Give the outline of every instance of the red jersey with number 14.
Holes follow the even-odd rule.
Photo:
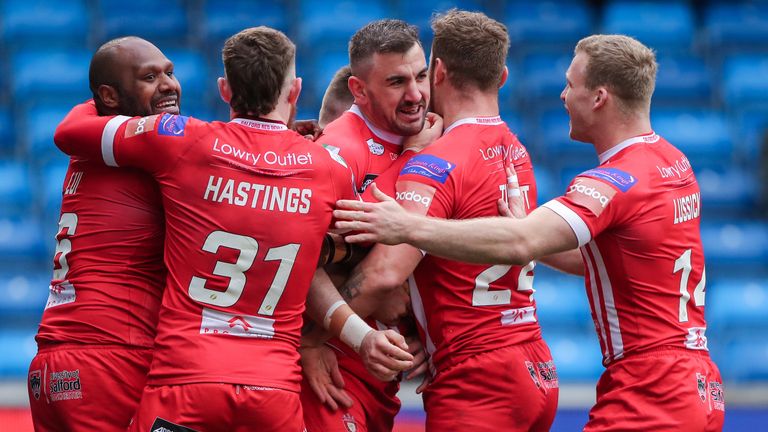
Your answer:
[[[487,266],[456,262],[427,254],[415,270],[411,279],[411,297],[414,313],[423,333],[425,344],[437,373],[479,353],[541,338],[533,297],[533,262],[524,267],[505,265]],[[536,206],[536,188],[530,158],[525,148],[498,117],[464,118],[452,124],[436,142],[411,158],[402,168],[396,184],[396,201],[411,211],[447,219],[466,219],[498,215],[497,200],[506,196],[505,160],[511,160],[517,173],[527,211]]]
[[[597,168],[581,173],[571,183],[565,195],[545,204],[568,222],[578,239],[586,271],[585,282],[595,324],[602,348],[605,365],[634,353],[657,348],[679,348],[695,350],[707,350],[704,313],[705,276],[703,251],[699,232],[701,200],[699,187],[687,157],[657,134],[651,134],[627,139],[600,156],[601,163]]]
[[[276,122],[245,119],[208,123],[187,117],[167,114],[138,118],[119,116],[111,118],[97,117],[91,105],[77,106],[58,127],[55,138],[60,149],[113,166],[138,167],[150,173],[160,185],[166,219],[165,263],[168,269],[167,286],[160,312],[154,358],[147,383],[158,385],[211,382],[266,386],[299,391],[300,372],[297,350],[304,306],[324,235],[330,223],[335,200],[354,197],[349,169],[330,153]]]

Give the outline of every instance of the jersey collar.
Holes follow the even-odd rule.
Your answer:
[[[623,141],[611,148],[607,150],[599,155],[599,160],[600,164],[604,163],[619,152],[624,149],[634,144],[641,143],[653,143],[657,142],[661,138],[653,131],[648,134],[646,134],[630,138]]]
[[[259,130],[276,131],[282,131],[288,129],[286,125],[280,122],[250,119],[240,118],[235,118],[230,121],[230,123],[237,123],[242,125],[248,127]]]
[[[499,116],[487,116],[485,117],[472,117],[460,119],[455,121],[444,130],[443,135],[445,135],[455,128],[461,125],[466,124],[496,125],[505,124]]]
[[[373,134],[385,141],[389,142],[394,144],[401,145],[404,138],[403,136],[398,135],[388,132],[382,130],[373,125],[366,117],[357,105],[353,104],[348,111],[356,115],[362,119]]]

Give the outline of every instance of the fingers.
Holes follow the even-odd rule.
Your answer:
[[[345,237],[345,241],[348,243],[370,243],[377,242],[378,238],[375,234],[369,233],[358,233],[360,234],[355,234]],[[341,228],[347,230],[359,230],[364,229],[360,223],[356,222],[337,222],[336,225],[337,228]]]
[[[371,185],[373,196],[379,201],[392,201],[394,202],[395,200],[381,191],[378,187],[375,182],[371,184]],[[372,207],[369,209],[366,210],[369,211],[373,208]]]
[[[330,370],[330,375],[333,385],[340,389],[344,389],[345,385],[342,375],[338,367],[338,363],[328,366]]]
[[[383,345],[387,355],[400,360],[409,361],[413,361],[414,357],[408,350],[409,348],[404,337],[400,334],[392,330],[386,330],[384,334],[390,343]]]
[[[307,380],[310,385],[310,387],[317,397],[320,402],[329,406],[334,412],[338,407],[338,406],[330,395],[326,389],[326,385],[317,380],[311,378]]]
[[[357,200],[340,200],[336,202],[336,208],[342,210],[370,211],[371,207],[370,203],[365,202]]]
[[[346,391],[342,389],[330,385],[328,386],[329,400],[325,403],[330,407],[334,406],[338,407],[349,408],[353,405],[353,401]],[[337,408],[331,408],[334,410]]]
[[[417,387],[416,392],[417,394],[421,394],[427,387],[431,381],[431,377],[429,374],[425,374],[421,384]]]
[[[508,204],[503,200],[505,199],[500,199],[498,200],[497,201],[497,208],[500,216],[507,217],[513,217],[513,215],[509,208]]]

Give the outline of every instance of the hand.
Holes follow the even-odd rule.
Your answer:
[[[392,290],[387,290],[386,294],[380,300],[376,309],[371,316],[376,320],[388,326],[394,326],[398,324],[401,319],[408,315],[409,311],[408,309],[410,301],[408,282],[406,280],[402,285]]]
[[[291,126],[291,129],[304,136],[306,139],[313,140],[317,139],[322,132],[322,130],[319,126],[317,120],[312,119],[308,120],[295,120]]]
[[[497,203],[499,214],[506,217],[524,218],[527,215],[524,202],[516,173],[512,164],[510,163],[505,169],[507,179],[506,192],[507,202],[500,198]]]
[[[368,333],[363,340],[359,353],[363,362],[367,369],[373,376],[382,381],[393,381],[401,371],[409,369],[413,366],[413,356],[407,351],[408,347],[402,335],[392,330],[377,331],[375,330]]]
[[[357,231],[361,233],[346,236],[345,240],[350,243],[377,242],[392,245],[406,242],[406,235],[413,224],[413,219],[419,217],[406,211],[392,198],[380,191],[375,182],[370,185],[373,196],[381,202],[375,203],[352,200],[343,200],[337,201],[337,209],[333,214],[337,220],[336,227],[348,231]]]
[[[406,336],[406,341],[408,345],[408,350],[410,354],[414,356],[414,366],[410,369],[405,377],[406,380],[410,380],[420,375],[428,372],[428,368],[427,355],[418,336]]]
[[[401,154],[407,151],[419,152],[429,145],[441,136],[443,131],[443,118],[436,113],[428,112],[422,130],[417,134],[406,138],[403,142],[403,146]]]
[[[323,345],[315,347],[301,347],[300,350],[302,369],[303,373],[320,402],[326,404],[331,410],[336,411],[339,407],[350,408],[354,402],[344,390],[344,382],[338,367],[338,362],[334,353],[329,347]]]

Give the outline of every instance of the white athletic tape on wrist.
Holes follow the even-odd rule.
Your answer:
[[[338,300],[330,306],[325,315],[323,321],[323,325],[325,329],[329,329],[333,313],[341,306],[347,303],[343,300]]]
[[[343,327],[340,335],[340,339],[349,346],[353,348],[357,352],[359,351],[363,340],[370,331],[374,331],[375,330],[371,327],[357,315],[353,313],[346,321]]]
[[[510,183],[516,183],[518,182],[518,178],[516,174],[507,177],[507,182]]]

